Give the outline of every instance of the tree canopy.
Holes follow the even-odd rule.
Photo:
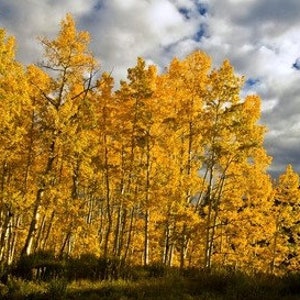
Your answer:
[[[234,69],[227,59],[219,68],[213,68],[210,56],[202,51],[196,51],[182,59],[174,58],[164,72],[158,73],[156,66],[147,64],[140,56],[135,66],[128,69],[128,77],[116,88],[111,74],[100,72],[100,64],[89,49],[89,33],[77,30],[71,14],[62,19],[60,31],[52,41],[44,37],[40,41],[44,49],[43,63],[24,66],[15,59],[15,40],[6,36],[4,28],[0,32],[0,149],[0,263],[11,264],[21,257],[47,250],[58,256],[78,256],[89,253],[106,258],[117,257],[134,264],[147,264],[155,262],[183,268],[187,266],[210,268],[214,265],[238,268],[248,271],[259,270],[276,273],[299,269],[299,177],[289,165],[277,182],[273,182],[267,171],[271,161],[263,146],[266,128],[260,124],[260,98],[256,95],[241,96],[244,78],[235,74]]]

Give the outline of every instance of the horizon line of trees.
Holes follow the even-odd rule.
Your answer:
[[[299,176],[290,165],[275,183],[267,172],[271,160],[263,146],[265,127],[259,124],[260,114],[260,98],[256,95],[241,96],[244,78],[236,75],[229,61],[225,61],[218,69],[212,69],[210,56],[198,50],[181,60],[175,58],[161,75],[153,65],[147,66],[143,58],[138,58],[136,66],[128,70],[127,80],[121,81],[119,89],[115,89],[113,76],[105,72],[100,74],[100,66],[89,49],[89,34],[78,30],[72,17],[69,13],[62,22],[58,36],[52,40],[43,37],[40,41],[44,48],[43,61],[37,65],[24,66],[15,60],[15,38],[7,37],[4,28],[0,30],[0,264],[10,265],[21,258],[42,251],[51,251],[58,256],[78,256],[89,253],[106,258],[116,257],[132,263],[146,265],[157,261],[168,266],[211,268],[213,265],[230,266],[248,271],[258,270],[278,274],[299,269]]]

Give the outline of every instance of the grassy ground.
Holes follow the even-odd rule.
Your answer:
[[[65,279],[53,279],[48,282],[41,282],[27,281],[20,279],[11,277],[5,285],[0,285],[0,299],[10,300],[29,299],[35,300],[58,299],[76,299],[91,300],[95,299],[124,300],[134,299],[161,300],[159,299],[182,300],[204,299],[211,300],[240,300],[277,300],[300,299],[300,276],[296,275],[279,278],[262,274],[254,276],[248,276],[242,273],[221,272],[209,273],[211,274],[200,273],[195,276],[184,276],[177,274],[167,274],[159,278],[147,278],[132,280],[97,281],[81,280],[69,282]]]

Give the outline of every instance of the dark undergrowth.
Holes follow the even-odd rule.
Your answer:
[[[178,300],[209,299],[255,300],[260,299],[271,300],[300,299],[300,273],[288,274],[281,277],[260,273],[250,275],[239,271],[224,269],[214,269],[209,272],[204,270],[196,269],[187,269],[181,270],[174,268],[168,268],[159,264],[154,264],[146,267],[134,266],[127,266],[121,261],[115,258],[105,259],[100,259],[90,255],[86,255],[76,259],[56,259],[48,253],[41,254],[24,258],[11,268],[1,268],[0,299],[8,300],[30,299],[34,300],[63,299],[109,299],[113,300],[144,299],[171,299]]]

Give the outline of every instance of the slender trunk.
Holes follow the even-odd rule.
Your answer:
[[[5,249],[6,249],[8,245],[8,241],[10,232],[9,231],[12,218],[12,214],[11,214],[10,210],[7,209],[5,216],[4,223],[3,221],[2,227],[0,241],[0,261],[3,261],[5,258]]]
[[[150,213],[148,209],[147,209],[145,213],[144,226],[144,246],[143,261],[143,265],[146,266],[149,264],[149,229],[150,217]]]
[[[211,226],[211,233],[210,237],[211,241],[210,240],[208,251],[210,259],[210,261],[211,261],[214,243],[215,241],[215,234],[217,225],[217,221],[219,214],[219,207],[221,199],[221,195],[222,193],[225,180],[225,173],[224,173],[221,179],[220,185],[219,188],[218,195],[213,197],[214,199],[214,213],[213,220]],[[208,263],[210,268],[210,264],[212,263]]]
[[[150,192],[149,194],[150,186],[150,142],[149,140],[150,136],[149,131],[147,131],[146,142],[146,171],[145,192],[146,192],[145,199],[145,204],[146,210],[145,210],[144,231],[144,263],[143,261],[144,266],[148,265],[149,263],[149,243],[150,243],[149,239],[149,235],[150,215],[150,208],[149,210],[150,202]]]
[[[181,233],[180,244],[180,269],[184,268],[187,251],[190,238],[187,233],[188,227],[187,229],[187,224],[186,222],[183,224],[183,228]],[[189,178],[190,180],[192,168],[192,156],[193,136],[193,122],[191,119],[189,122],[189,129],[188,150],[188,159],[186,165],[186,171],[185,169],[186,174]],[[189,205],[191,198],[191,191],[189,187],[185,192],[186,192],[186,205]],[[193,105],[193,102],[190,104]],[[184,143],[183,140],[182,143]]]
[[[10,265],[13,263],[14,256],[17,242],[18,233],[19,232],[15,229],[19,227],[20,217],[21,216],[18,216],[15,222],[11,222],[14,223],[10,228],[10,233],[8,241],[7,254],[7,264]]]
[[[132,235],[133,229],[134,217],[135,208],[133,206],[131,212],[130,216],[130,220],[129,224],[128,233],[127,241],[125,247],[124,256],[124,260],[126,260],[128,256],[129,250],[131,245]]]
[[[38,223],[40,215],[39,213],[40,205],[41,203],[44,190],[45,189],[39,189],[37,193],[36,200],[34,206],[32,219],[30,225],[25,243],[23,248],[21,252],[21,256],[30,255],[32,251],[32,247],[34,238],[36,234],[38,227]]]
[[[94,203],[93,197],[90,196],[89,198],[88,205],[88,212],[86,220],[87,224],[91,224],[92,222],[92,214],[94,206],[93,201]]]
[[[111,199],[110,183],[109,172],[109,163],[108,154],[107,141],[107,137],[105,133],[104,138],[104,156],[105,172],[104,177],[105,175],[104,181],[105,179],[106,196],[105,194],[106,200],[107,221],[107,223],[106,230],[104,238],[104,247],[103,256],[106,258],[108,255],[108,249],[109,243],[113,222],[112,216]]]
[[[175,242],[171,242],[169,248],[169,252],[167,265],[171,267],[173,266],[174,251],[175,247]]]
[[[187,231],[187,227],[186,222],[183,226],[183,229],[181,235],[180,255],[180,269],[183,269],[185,265],[185,262],[187,251],[189,239],[186,232]]]
[[[100,249],[102,249],[103,240],[104,240],[103,236],[104,228],[103,230],[104,226],[104,217],[103,202],[101,201],[99,209],[99,226],[98,230],[99,244]]]
[[[46,188],[47,183],[46,182],[46,178],[49,174],[52,169],[55,158],[55,140],[54,138],[50,146],[50,152],[45,170],[44,174],[43,174],[41,186],[37,191],[36,198],[34,205],[32,219],[29,228],[25,243],[21,252],[21,256],[28,255],[32,252],[32,247],[34,238],[35,238],[38,227],[39,215],[40,208],[42,201],[43,195]]]
[[[37,193],[36,200],[34,204],[33,214],[27,236],[24,246],[21,252],[21,256],[28,255],[32,252],[32,248],[34,239],[37,231],[38,229],[38,223],[40,216],[39,212],[42,199],[44,191],[44,188],[40,188]]]
[[[162,260],[163,264],[167,265],[168,264],[169,250],[170,245],[169,238],[170,240],[169,235],[170,231],[169,229],[169,225],[168,222],[165,229],[164,246],[163,251],[163,255]]]
[[[10,220],[12,216],[10,206],[7,202],[6,204],[6,199],[5,190],[7,185],[9,185],[8,180],[9,182],[9,168],[7,163],[3,162],[2,166],[2,170],[0,186],[1,190],[0,199],[0,262],[4,260],[5,250],[7,242],[8,228]]]
[[[206,225],[205,247],[204,258],[204,267],[208,269],[212,268],[211,267],[211,253],[212,247],[211,242],[212,244],[211,235],[211,223],[213,208],[212,190],[213,178],[213,166],[210,166],[209,179],[207,195],[208,207],[208,211]]]
[[[104,244],[103,255],[106,259],[108,257],[110,236],[111,235],[112,225],[112,219],[110,203],[109,197],[106,204],[107,214],[107,223],[104,236]]]
[[[124,244],[124,235],[126,227],[127,221],[127,210],[124,210],[122,214],[121,226],[120,233],[119,244],[119,248],[117,254],[118,257],[121,257],[122,252]]]
[[[65,252],[68,256],[70,254],[71,250],[71,239],[73,234],[73,230],[75,222],[73,217],[75,216],[71,215],[70,216],[71,220],[69,222],[68,226],[66,230],[66,235],[61,247],[59,256],[62,258]],[[79,176],[80,162],[78,158],[78,156],[76,156],[76,161],[73,169],[72,180],[71,199],[72,202],[76,201],[79,197]]]
[[[12,231],[10,235],[7,252],[7,261],[8,265],[10,265],[14,262],[13,261],[16,247],[18,235],[18,230],[17,230],[20,224],[21,218],[20,214],[16,219],[11,229]]]
[[[107,216],[107,223],[106,228],[103,225],[103,229],[105,228],[105,232],[103,236],[104,237],[103,244],[103,254],[104,258],[107,258],[109,253],[109,246],[110,238],[113,226],[112,210],[111,195],[111,187],[110,174],[109,157],[108,138],[107,127],[108,109],[105,97],[103,108],[102,106],[103,129],[103,134],[101,143],[104,147],[103,151],[104,165],[104,176],[105,196],[106,208],[105,208]],[[110,97],[110,95],[107,96]]]
[[[44,214],[41,221],[41,224],[38,229],[37,236],[35,243],[33,249],[34,247],[33,251],[35,252],[40,248],[40,244],[42,244],[38,242],[42,242],[42,239],[45,228],[46,219],[46,215]]]
[[[70,256],[72,251],[72,249],[76,247],[75,242],[75,236],[77,235],[72,234],[72,233],[71,231],[67,244],[67,256]]]
[[[168,266],[172,266],[173,258],[174,246],[174,242],[172,242],[172,235],[174,231],[174,226],[172,226],[168,223],[165,230],[165,239],[164,246],[163,259],[163,263]]]
[[[62,244],[62,246],[59,253],[59,258],[60,256],[62,259],[63,255],[64,257],[65,249],[69,250],[67,252],[68,255],[70,251],[69,246],[67,248],[67,244],[68,245],[71,238],[72,233],[71,230],[72,229],[69,229],[66,234]]]
[[[50,218],[48,223],[49,223],[45,236],[44,236],[42,241],[41,242],[41,249],[44,250],[46,249],[46,247],[50,234],[53,224],[53,222],[55,215],[55,210],[53,210]]]
[[[114,256],[117,256],[120,251],[120,241],[121,231],[122,213],[122,203],[121,203],[118,208],[116,224],[115,229],[114,239],[114,243],[113,252]]]

